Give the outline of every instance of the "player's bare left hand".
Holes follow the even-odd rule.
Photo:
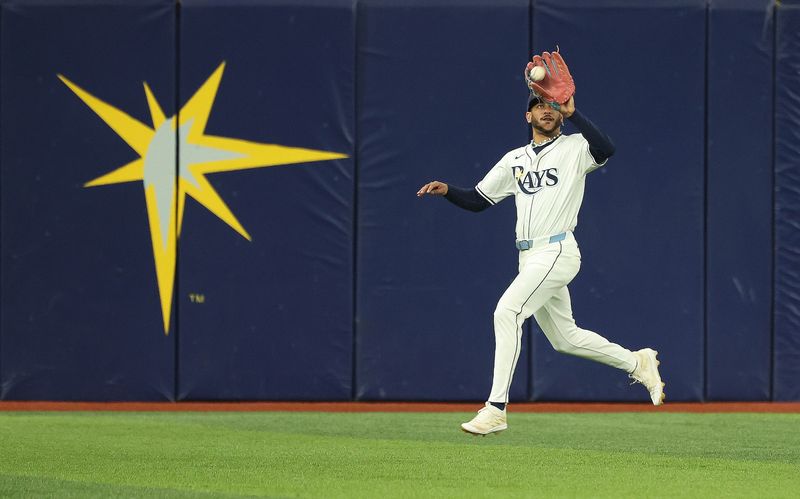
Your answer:
[[[421,197],[425,195],[434,195],[443,196],[447,194],[448,190],[448,184],[438,181],[433,181],[428,183],[421,187],[417,193],[417,197]]]
[[[560,106],[560,111],[565,118],[569,118],[575,111],[575,107],[574,96],[571,96],[568,101]]]

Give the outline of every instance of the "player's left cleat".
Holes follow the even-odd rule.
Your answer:
[[[485,407],[479,410],[477,415],[471,421],[461,424],[462,430],[473,435],[485,435],[491,433],[498,433],[507,429],[507,425],[506,410],[501,410],[486,401]]]
[[[633,353],[637,360],[637,368],[628,376],[633,380],[644,385],[647,389],[650,395],[653,405],[658,406],[663,404],[665,397],[664,389],[665,385],[660,376],[658,369],[660,363],[657,359],[658,352],[652,349],[646,348]]]

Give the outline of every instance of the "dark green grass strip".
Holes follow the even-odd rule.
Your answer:
[[[800,484],[800,414],[511,414],[507,433],[477,438],[458,432],[458,424],[472,414],[399,413],[33,413],[0,413],[0,496],[121,497],[259,496],[281,497],[797,497]]]

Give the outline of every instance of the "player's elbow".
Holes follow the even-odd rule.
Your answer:
[[[614,144],[609,140],[600,146],[590,147],[590,152],[592,156],[597,164],[602,164],[613,155],[616,151]]]
[[[609,137],[608,141],[607,150],[607,157],[609,157],[609,158],[614,155],[616,151],[616,147],[615,145]]]
[[[600,153],[607,158],[613,156],[616,151],[616,147],[614,143],[610,137],[606,136],[604,143],[599,146],[598,149]]]
[[[476,204],[466,208],[468,210],[475,213],[484,211],[485,210],[491,205],[487,203],[482,203],[480,204]]]

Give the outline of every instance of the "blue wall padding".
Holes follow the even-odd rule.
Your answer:
[[[250,243],[197,202],[187,203],[180,245],[178,392],[179,399],[256,399],[343,400],[351,399],[353,307],[353,173],[355,24],[352,2],[328,0],[304,6],[280,1],[264,1],[243,3],[183,1],[181,12],[180,101],[185,102],[223,60],[227,63],[206,134],[348,154],[349,159],[289,165],[215,174],[208,178],[253,239]],[[192,303],[189,294],[204,295],[204,304]]]
[[[494,351],[493,314],[497,301],[518,272],[513,199],[475,215],[439,198],[416,198],[418,188],[432,179],[472,188],[506,152],[529,142],[522,68],[534,53],[560,48],[576,79],[576,106],[613,138],[618,150],[607,166],[589,175],[576,233],[584,266],[570,286],[576,323],[631,349],[659,349],[668,400],[800,400],[800,50],[800,0],[463,0],[218,0],[0,1],[0,400],[486,400],[491,385]],[[213,137],[334,152],[347,158],[203,174],[214,192],[249,235],[247,240],[193,197],[185,201],[173,292],[168,298],[171,318],[165,335],[144,188],[144,175],[168,190],[181,166],[167,152],[174,139],[167,127],[158,146],[167,169],[147,166],[122,183],[84,188],[84,184],[140,158],[139,154],[55,76],[60,73],[91,94],[154,129],[143,81],[169,120],[224,62],[224,68],[203,137],[174,148],[186,160]],[[533,320],[528,320],[510,400],[648,401],[647,393],[614,368],[555,353]]]
[[[775,300],[774,308],[773,395],[774,400],[800,400],[800,298],[800,229],[797,222],[800,217],[800,71],[800,4],[778,6],[776,17],[776,80],[775,125],[776,134],[775,157]]]
[[[773,60],[773,34],[771,1],[763,1],[758,5],[743,6],[739,0],[715,0],[709,8],[707,101],[708,133],[706,249],[707,301],[706,398],[710,400],[768,400],[770,396],[772,275],[772,127],[772,78],[747,78],[747,90],[743,92],[742,71],[755,75],[771,75]],[[745,126],[748,122],[759,125]]]
[[[356,398],[363,400],[413,399],[430,400],[485,400],[490,388],[494,353],[493,312],[498,299],[516,274],[517,254],[514,244],[514,207],[511,199],[478,215],[462,210],[439,198],[418,199],[414,194],[426,182],[436,179],[472,188],[506,152],[529,141],[524,115],[527,94],[520,63],[528,58],[528,1],[470,2],[454,6],[445,1],[363,1],[359,5],[358,45],[359,141],[356,353]],[[523,399],[527,393],[527,354],[523,350],[512,388],[512,399]]]
[[[51,4],[3,3],[0,80],[2,195],[2,325],[1,347],[2,387],[0,398],[11,399],[90,400],[161,400],[174,398],[174,336],[165,336],[161,318],[142,182],[86,188],[83,184],[138,158],[138,154],[56,77],[59,72],[90,93],[150,126],[151,122],[142,82],[146,80],[166,111],[171,112],[174,99],[174,10],[172,2],[130,2],[96,6],[83,2]]]
[[[606,166],[587,177],[585,198],[575,235],[582,251],[582,270],[570,286],[576,323],[632,350],[650,346],[659,351],[669,400],[699,400],[703,393],[703,234],[705,10],[703,1],[662,2],[640,1],[623,9],[616,3],[605,8],[586,1],[537,1],[533,19],[534,52],[553,50],[559,45],[576,81],[576,106],[612,137],[618,151]],[[533,399],[538,400],[649,400],[645,389],[629,386],[625,372],[556,353],[537,326],[533,346]]]

